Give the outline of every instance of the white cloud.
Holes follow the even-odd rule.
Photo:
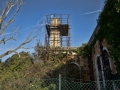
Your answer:
[[[100,10],[96,10],[98,11],[93,11],[81,14],[79,15],[85,15],[94,13],[102,11]]]

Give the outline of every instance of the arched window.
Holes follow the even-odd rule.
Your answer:
[[[74,79],[76,81],[80,81],[81,77],[81,70],[80,66],[76,63],[74,62],[72,62],[68,64],[66,68],[66,77],[69,78]]]
[[[103,50],[102,53],[102,58],[103,68],[105,80],[111,80],[110,73],[111,75],[111,70],[110,65],[109,56],[107,50]]]

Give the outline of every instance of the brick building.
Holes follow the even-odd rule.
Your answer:
[[[115,76],[117,73],[116,67],[114,63],[115,62],[113,58],[111,56],[109,50],[110,47],[111,49],[111,45],[108,44],[106,39],[101,39],[103,40],[97,40],[89,56],[87,57],[91,57],[87,59],[89,60],[90,59],[92,61],[93,67],[91,67],[88,69],[93,68],[92,74],[93,74],[95,82],[96,81],[103,81],[103,84],[105,84],[105,80],[112,80],[116,78],[116,76]],[[96,35],[100,28],[101,27],[97,26],[96,27],[88,43],[88,45],[89,47],[95,38],[95,34]],[[113,78],[112,76],[113,74]]]

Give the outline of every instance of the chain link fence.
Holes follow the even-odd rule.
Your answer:
[[[86,81],[85,83],[85,81],[72,79],[64,78],[59,77],[59,78],[42,79],[30,78],[32,79],[24,79],[20,80],[22,79],[12,80],[5,80],[0,83],[0,90],[120,90],[120,80],[115,80],[101,81],[97,82],[99,81]]]

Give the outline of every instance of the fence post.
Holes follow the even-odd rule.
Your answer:
[[[98,83],[97,87],[98,85],[98,90],[100,90],[100,81],[97,80],[97,85]]]
[[[61,90],[61,74],[59,74],[59,90]]]

